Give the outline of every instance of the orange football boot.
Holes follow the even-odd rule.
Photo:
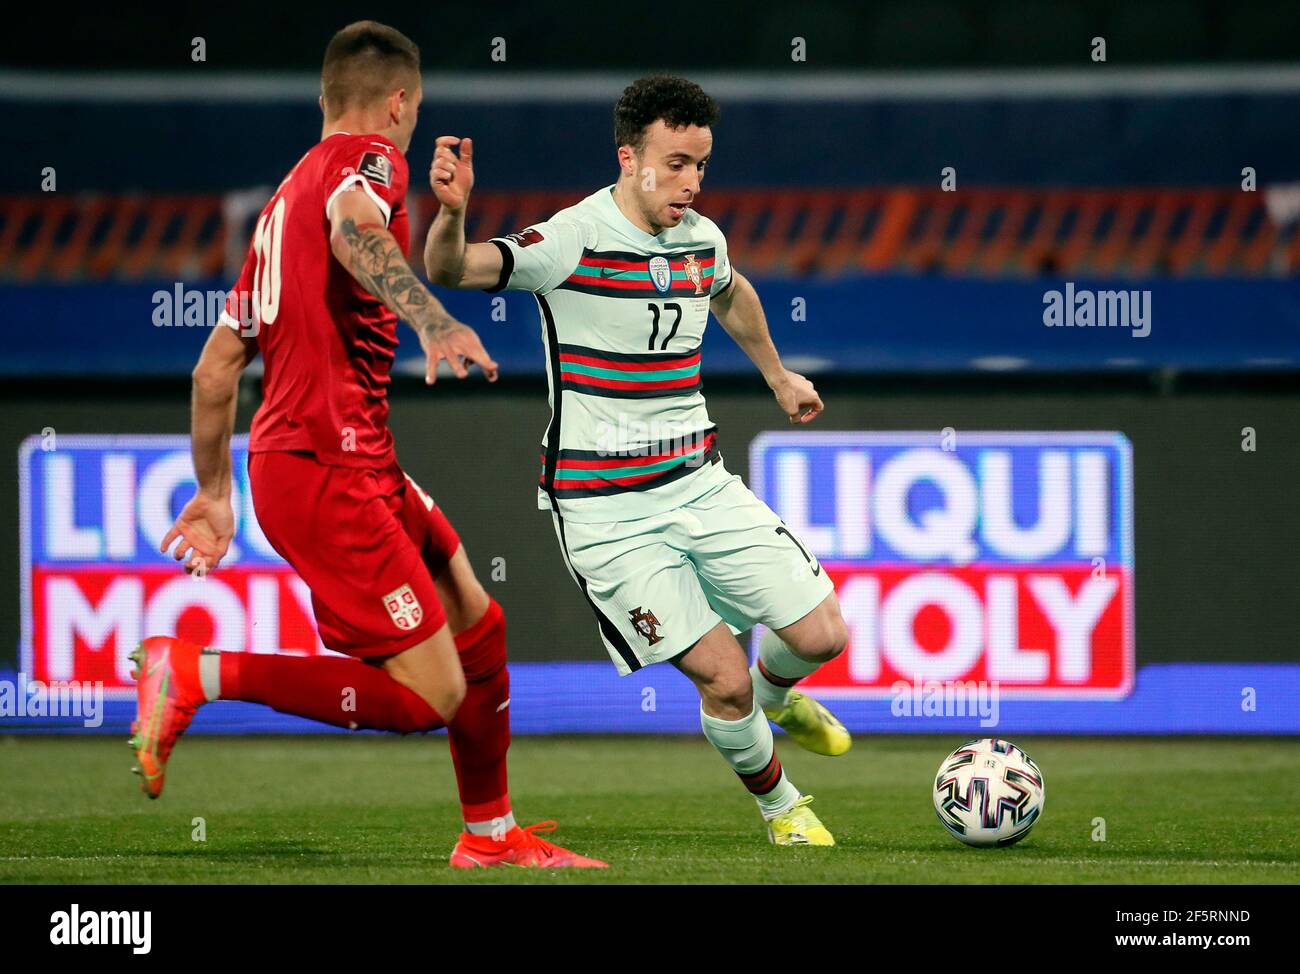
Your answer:
[[[462,833],[450,857],[450,866],[457,868],[481,868],[499,866],[511,866],[529,868],[608,868],[608,863],[580,855],[540,838],[536,833],[554,831],[558,825],[555,821],[545,821],[529,826],[512,828],[501,841],[485,836]]]
[[[137,667],[131,674],[137,681],[137,718],[132,724],[130,742],[138,762],[133,772],[141,776],[141,789],[151,800],[159,797],[163,789],[166,765],[175,743],[188,727],[196,711],[206,700],[199,677],[198,664],[201,647],[174,637],[149,637],[142,641],[130,657]]]

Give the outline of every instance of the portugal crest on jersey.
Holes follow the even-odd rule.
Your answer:
[[[649,645],[653,646],[664,638],[658,632],[660,624],[653,612],[649,611],[642,611],[641,606],[629,611],[630,620],[639,633],[646,639]]]
[[[656,256],[649,261],[648,268],[652,282],[658,291],[665,294],[669,292],[672,284],[672,276],[670,264],[667,258],[660,256]]]
[[[684,259],[684,273],[687,280],[695,286],[695,294],[699,295],[704,293],[702,282],[702,269],[694,254],[687,254]]]

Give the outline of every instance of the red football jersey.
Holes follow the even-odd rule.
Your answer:
[[[309,451],[323,464],[375,468],[395,461],[392,437],[387,425],[390,370],[398,343],[396,316],[358,284],[332,254],[327,207],[339,192],[362,190],[375,202],[404,253],[409,245],[409,222],[404,200],[408,184],[407,162],[395,144],[382,136],[335,133],[312,148],[286,176],[260,214],[238,283],[228,301],[222,323],[248,334],[251,319],[264,365],[263,401],[253,420],[249,452]]]

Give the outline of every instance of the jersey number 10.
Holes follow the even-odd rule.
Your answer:
[[[281,256],[285,203],[285,199],[281,197],[269,213],[263,213],[256,226],[253,242],[256,264],[253,282],[254,290],[253,297],[261,323],[270,324],[277,318],[281,289]]]

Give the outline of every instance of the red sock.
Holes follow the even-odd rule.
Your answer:
[[[221,698],[264,704],[283,712],[346,728],[383,730],[405,734],[430,731],[445,726],[441,716],[420,696],[392,679],[383,669],[354,659],[335,657],[301,657],[271,654],[223,652],[220,657]]]
[[[505,619],[500,605],[492,599],[484,616],[476,624],[454,637],[467,681],[466,697],[448,728],[453,762],[466,823],[487,824],[510,815],[506,755],[510,743],[509,698],[509,675],[506,666]]]

